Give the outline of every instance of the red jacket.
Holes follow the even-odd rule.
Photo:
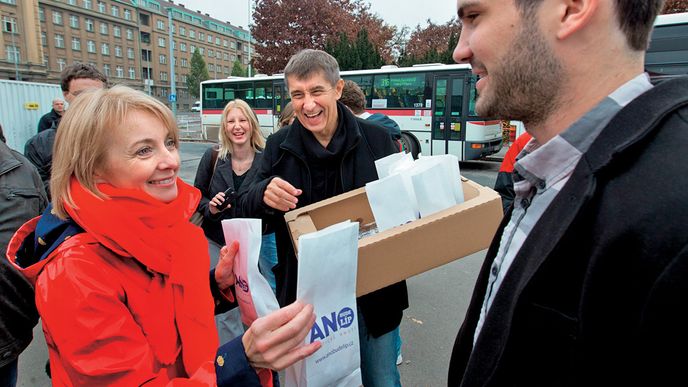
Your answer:
[[[208,261],[199,254],[189,254],[173,262],[171,271],[182,274],[173,278],[154,268],[153,262],[134,258],[121,250],[115,251],[96,240],[97,235],[87,231],[53,241],[36,238],[39,245],[57,247],[44,253],[42,260],[20,269],[35,287],[35,298],[49,350],[53,385],[57,386],[78,385],[100,386],[109,385],[125,386],[154,385],[216,385],[214,362],[218,341],[213,319],[213,303],[208,284]],[[27,245],[34,241],[34,231],[40,218],[36,218],[21,227],[9,243],[8,256],[15,265],[25,256],[20,250],[25,239],[30,238]],[[195,228],[191,230],[199,235],[185,235],[184,245],[197,240],[205,242],[201,229]],[[193,210],[197,201],[188,206]]]

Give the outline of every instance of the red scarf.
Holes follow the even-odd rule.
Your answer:
[[[65,204],[66,210],[73,220],[100,243],[117,254],[125,257],[130,256],[140,262],[149,270],[166,278],[165,283],[171,284],[174,298],[175,319],[182,346],[183,362],[188,375],[195,372],[203,362],[213,362],[218,343],[213,316],[213,303],[209,285],[209,260],[207,242],[201,229],[188,221],[196,208],[201,196],[197,189],[177,178],[178,196],[173,202],[163,203],[139,189],[120,189],[107,184],[99,184],[97,188],[109,198],[102,200],[85,189],[74,177],[70,184],[70,190],[76,209]],[[176,355],[177,343],[155,343],[157,348],[156,354],[161,361],[174,363]],[[208,328],[205,335],[199,336],[199,322]],[[192,321],[191,317],[199,321]]]

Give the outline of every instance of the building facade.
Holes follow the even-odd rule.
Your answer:
[[[229,77],[234,61],[238,60],[244,67],[248,65],[249,35],[248,31],[213,18],[207,14],[187,9],[184,4],[158,0],[0,0],[0,12],[3,24],[0,33],[0,78],[49,83],[59,83],[60,71],[73,62],[91,63],[107,75],[111,84],[123,84],[143,90],[168,104],[172,93],[172,64],[174,68],[177,109],[187,112],[195,100],[188,91],[186,84],[193,52],[197,49],[205,60],[211,78]],[[169,35],[170,19],[172,23],[172,40]]]

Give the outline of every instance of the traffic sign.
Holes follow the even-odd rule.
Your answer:
[[[176,94],[170,94],[168,98],[168,101],[171,102],[175,102],[177,101]]]

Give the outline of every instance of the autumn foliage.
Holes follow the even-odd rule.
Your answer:
[[[670,14],[684,12],[688,12],[688,0],[666,0],[662,14]]]

